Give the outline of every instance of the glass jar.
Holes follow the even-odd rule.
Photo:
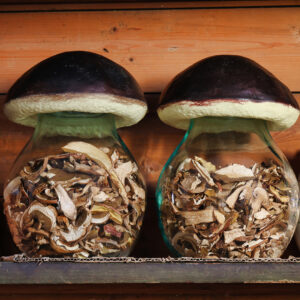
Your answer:
[[[161,231],[166,243],[175,255],[205,258],[277,258],[281,256],[292,238],[298,218],[298,204],[299,194],[297,180],[286,158],[273,141],[268,131],[266,121],[262,120],[225,117],[205,117],[191,120],[189,128],[181,142],[169,159],[161,173],[156,193]]]
[[[81,257],[104,256],[127,256],[133,248],[142,224],[145,208],[145,183],[134,159],[118,134],[115,125],[115,117],[111,114],[101,114],[66,112],[59,112],[48,114],[39,114],[38,123],[32,138],[18,157],[10,173],[4,192],[4,204],[6,217],[14,240],[19,249],[30,256],[66,256]]]

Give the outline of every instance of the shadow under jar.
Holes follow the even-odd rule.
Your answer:
[[[199,62],[177,76],[167,88],[162,96],[162,105],[158,111],[161,119],[171,125],[184,129],[190,123],[185,136],[168,161],[161,174],[157,189],[157,200],[160,226],[165,242],[175,255],[208,258],[277,258],[281,256],[292,238],[298,219],[298,207],[299,191],[297,181],[292,169],[283,154],[274,143],[269,133],[269,128],[284,127],[285,120],[279,121],[276,115],[260,113],[260,109],[264,109],[273,104],[269,95],[268,101],[254,102],[248,92],[248,101],[243,95],[244,89],[254,91],[253,98],[263,94],[263,90],[280,84],[280,88],[285,87],[265,70],[248,59],[236,56],[215,56]],[[291,102],[291,107],[284,111],[286,104],[278,104],[283,108],[276,113],[287,113],[294,123],[298,116],[297,103]],[[212,90],[217,100],[211,99],[209,104],[209,95]],[[255,69],[243,77],[244,71],[251,68]],[[270,86],[266,85],[263,76],[268,77]],[[218,66],[218,71],[210,72]],[[193,97],[189,97],[187,93],[193,93]],[[287,96],[292,97],[286,88]],[[251,76],[259,79],[255,82]],[[215,76],[214,82],[210,76]],[[176,97],[177,101],[170,101]]]
[[[112,85],[120,85],[118,92],[122,91],[122,82],[113,82],[104,76],[111,70],[116,78],[120,72],[127,85],[126,90],[135,89],[137,98],[144,99],[137,84],[123,68],[105,58],[92,53],[82,52],[67,52],[53,57],[34,67],[31,78],[37,73],[41,73],[49,66],[55,66],[55,75],[61,80],[60,75],[65,78],[64,87],[69,87],[70,81],[78,79],[85,82],[85,88],[90,84],[91,71],[88,66],[99,64],[91,84],[97,89],[104,82],[109,93],[82,93],[75,88],[75,93],[71,95],[61,90],[53,96],[48,94],[43,97],[37,92],[37,100],[30,95],[26,101],[27,113],[24,117],[20,115],[25,96],[14,98],[7,103],[6,114],[13,120],[25,124],[34,122],[35,130],[32,138],[18,157],[10,173],[4,192],[4,208],[9,227],[15,243],[21,251],[30,256],[71,256],[81,258],[99,256],[127,256],[131,252],[140,231],[146,206],[145,182],[134,159],[117,133],[117,127],[128,126],[137,122],[144,116],[147,106],[143,101],[129,98],[130,94],[122,96],[111,94]],[[142,107],[134,119],[126,118],[126,114],[138,110]],[[111,68],[103,70],[100,64],[104,62]],[[120,104],[124,112],[121,116],[118,112]],[[49,114],[49,108],[43,108],[50,103],[52,110]],[[38,114],[33,116],[29,111],[38,111]],[[71,110],[69,111],[59,111],[60,107]],[[60,106],[59,100],[68,102]],[[77,106],[76,101],[82,102],[82,106]],[[66,73],[74,73],[68,79]],[[37,110],[35,101],[40,101]],[[27,78],[27,83],[32,81]],[[47,77],[46,84],[50,81]]]

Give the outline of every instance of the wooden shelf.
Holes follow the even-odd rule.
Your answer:
[[[130,259],[127,258],[108,262],[97,262],[97,260],[89,263],[83,262],[43,262],[38,260],[31,262],[16,263],[12,262],[0,262],[0,284],[98,284],[109,283],[113,284],[130,283],[300,283],[300,259],[288,260],[277,260],[273,262],[219,262],[215,261],[209,262],[199,262],[195,259],[193,260],[177,259],[143,259],[143,261],[134,258]]]

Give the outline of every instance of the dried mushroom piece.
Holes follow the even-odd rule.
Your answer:
[[[215,178],[224,182],[225,183],[243,181],[253,179],[254,177],[252,170],[242,165],[238,164],[233,164],[218,170],[214,172]]]
[[[52,232],[56,226],[56,220],[57,214],[55,208],[54,210],[52,206],[45,206],[41,204],[37,201],[35,201],[31,203],[31,204],[25,212],[24,211],[23,217],[24,217],[22,221],[23,222],[26,217],[31,219],[32,220],[36,219],[39,222],[39,226],[45,230],[49,232]],[[24,225],[26,224],[22,223],[22,229]]]
[[[291,190],[284,178],[283,169],[275,161],[264,162],[260,164],[257,163],[250,167],[239,164],[234,164],[219,168],[202,158],[196,156],[187,159],[179,165],[173,178],[168,178],[163,187],[163,200],[161,210],[161,216],[165,231],[174,249],[182,255],[206,258],[241,258],[278,257],[278,253],[282,253],[285,246],[285,233],[288,227],[289,213],[289,201],[291,197]]]
[[[123,198],[126,203],[127,204],[128,204],[128,200],[126,191],[125,190],[124,186],[120,179],[116,173],[116,169],[113,168],[111,161],[108,155],[101,150],[96,147],[95,146],[85,142],[72,142],[63,147],[64,152],[76,153],[76,152],[84,154],[91,159],[103,167],[110,174],[111,178],[119,189],[120,194]]]
[[[77,210],[75,205],[73,201],[69,196],[65,189],[59,184],[57,184],[54,188],[56,192],[60,206],[61,209],[65,216],[71,220],[75,220],[77,215]]]
[[[18,239],[15,240],[20,250],[31,256],[50,255],[85,257],[109,255],[127,255],[140,230],[145,209],[145,189],[144,184],[139,175],[136,164],[128,159],[121,149],[107,149],[105,152],[88,143],[82,142],[72,142],[62,148],[65,153],[50,156],[30,161],[23,167],[18,176],[9,183],[5,190],[6,207],[9,212],[9,218],[18,232]]]

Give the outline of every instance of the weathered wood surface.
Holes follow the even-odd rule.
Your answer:
[[[143,263],[65,263],[61,262],[27,263],[0,262],[0,284],[29,284],[33,283],[38,284],[72,284],[125,283],[272,283],[276,282],[285,283],[300,283],[300,263],[154,263],[147,262]]]
[[[271,71],[294,91],[300,90],[299,86],[300,78],[300,6],[292,7],[244,8],[208,9],[204,8],[186,9],[147,9],[103,11],[99,10],[85,11],[34,12],[0,13],[0,38],[1,42],[0,55],[0,92],[5,93],[14,81],[29,68],[38,62],[50,56],[63,51],[74,50],[88,50],[102,54],[124,66],[135,76],[145,92],[160,92],[172,77],[193,63],[207,56],[218,54],[237,54],[247,56],[255,60]]]

